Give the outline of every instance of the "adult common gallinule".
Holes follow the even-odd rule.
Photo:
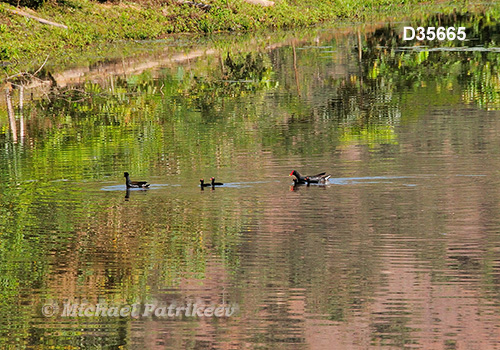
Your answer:
[[[128,172],[124,172],[124,176],[126,179],[126,187],[129,188],[146,188],[150,186],[151,185],[146,182],[148,181],[131,181],[129,177],[129,173]]]
[[[315,183],[324,183],[329,179],[331,175],[327,174],[324,172],[315,175],[309,176],[301,176],[299,172],[295,170],[288,176],[295,176],[298,184]]]
[[[212,187],[216,186],[220,186],[224,185],[223,183],[219,182],[215,182],[215,178],[213,176],[211,179],[211,185]]]
[[[203,179],[200,179],[200,187],[202,188],[212,186],[210,183],[205,184]]]

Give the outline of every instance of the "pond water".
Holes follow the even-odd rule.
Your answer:
[[[241,48],[219,52],[183,64],[126,75],[108,76],[100,83],[87,81],[26,104],[22,113],[16,109],[18,136],[15,141],[5,111],[0,119],[0,314],[0,347],[40,349],[378,349],[499,349],[500,337],[500,59],[494,45],[500,35],[499,25],[471,15],[429,17],[427,24],[436,22],[467,26],[469,41],[430,44],[427,51],[418,43],[401,42],[402,24],[343,32],[331,29],[296,35],[296,39],[248,53]],[[324,171],[332,176],[326,184],[294,185],[289,174],[295,169],[308,176]],[[194,304],[206,311],[209,306],[230,308],[223,316],[211,317],[181,310],[178,316],[167,315],[168,306],[194,308]],[[124,170],[135,180],[149,180],[150,188],[125,190]],[[199,180],[214,177],[225,185],[201,190]],[[140,313],[118,317],[113,307],[122,310],[127,306],[139,308]],[[96,315],[97,303],[106,314]]]

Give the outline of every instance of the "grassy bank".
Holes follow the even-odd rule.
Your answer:
[[[10,4],[0,3],[0,61],[23,60],[24,61],[73,48],[82,48],[91,44],[124,40],[158,39],[173,33],[210,33],[222,31],[245,31],[268,28],[286,28],[306,26],[347,18],[360,19],[375,12],[390,11],[396,3],[399,8],[421,2],[417,0],[394,1],[390,0],[313,0],[306,1],[292,0],[277,0],[274,7],[265,7],[249,4],[241,0],[215,0],[207,1],[212,7],[208,12],[196,7],[178,3],[173,0],[165,2],[140,1],[136,2],[102,3],[86,0],[60,0],[44,2],[37,10],[22,8],[26,12],[51,21],[67,25],[68,29],[53,27],[12,13],[7,9],[15,9]]]
[[[161,2],[153,0],[137,0],[137,2],[114,2],[102,3],[86,0],[54,0],[45,2],[35,10],[22,8],[26,12],[38,17],[68,26],[68,29],[42,24],[37,21],[11,12],[14,7],[6,3],[0,3],[0,61],[2,69],[8,74],[23,69],[34,69],[40,65],[47,56],[56,57],[67,56],[69,61],[76,51],[95,45],[128,40],[143,40],[164,38],[173,33],[212,33],[224,31],[235,32],[303,27],[323,23],[333,23],[344,20],[361,21],[381,15],[386,17],[407,15],[413,12],[422,11],[433,4],[419,0],[277,0],[274,7],[264,7],[250,4],[242,0],[206,0],[212,8],[208,11],[171,0]],[[461,1],[456,3],[458,7],[468,6],[466,2]]]

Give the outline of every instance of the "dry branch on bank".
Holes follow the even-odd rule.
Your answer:
[[[69,28],[65,25],[50,21],[44,19],[30,14],[20,10],[16,9],[7,9],[9,12],[22,16],[26,17],[31,18],[41,23],[54,26],[59,27],[66,29],[68,29]]]

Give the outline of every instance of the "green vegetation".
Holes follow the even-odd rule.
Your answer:
[[[25,10],[33,15],[68,26],[68,30],[43,24],[34,20],[14,14],[8,10],[15,8],[7,3],[0,3],[0,61],[19,61],[26,62],[43,57],[49,54],[53,56],[67,55],[70,50],[85,48],[94,44],[114,42],[122,40],[139,40],[164,38],[171,33],[212,33],[224,31],[252,31],[262,29],[269,29],[301,27],[327,22],[332,23],[340,19],[359,20],[378,14],[393,15],[407,13],[410,8],[419,11],[413,4],[425,2],[418,0],[399,0],[394,8],[395,1],[381,0],[376,1],[342,0],[314,0],[310,1],[278,0],[274,7],[265,7],[248,4],[243,0],[210,0],[211,9],[207,12],[199,8],[181,4],[173,0],[160,3],[148,1],[109,3],[102,3],[86,0],[61,0],[30,3],[36,10]]]
[[[498,45],[498,34],[500,26],[497,20],[500,16],[498,10],[491,9],[489,12],[473,16],[469,13],[459,13],[432,15],[425,21],[418,21],[414,26],[422,26],[465,27],[467,35],[470,40],[462,42],[458,41],[430,42],[420,48],[418,42],[404,42],[401,37],[397,37],[398,28],[391,25],[387,25],[368,36],[363,56],[371,62],[364,66],[364,74],[386,89],[397,91],[403,89],[416,90],[424,86],[432,87],[436,92],[431,98],[441,105],[450,103],[449,96],[445,92],[459,89],[464,91],[462,98],[464,103],[473,103],[484,109],[498,109],[500,105],[500,93],[497,87],[500,80],[500,59],[494,50]],[[411,49],[400,49],[408,46],[415,46]]]

